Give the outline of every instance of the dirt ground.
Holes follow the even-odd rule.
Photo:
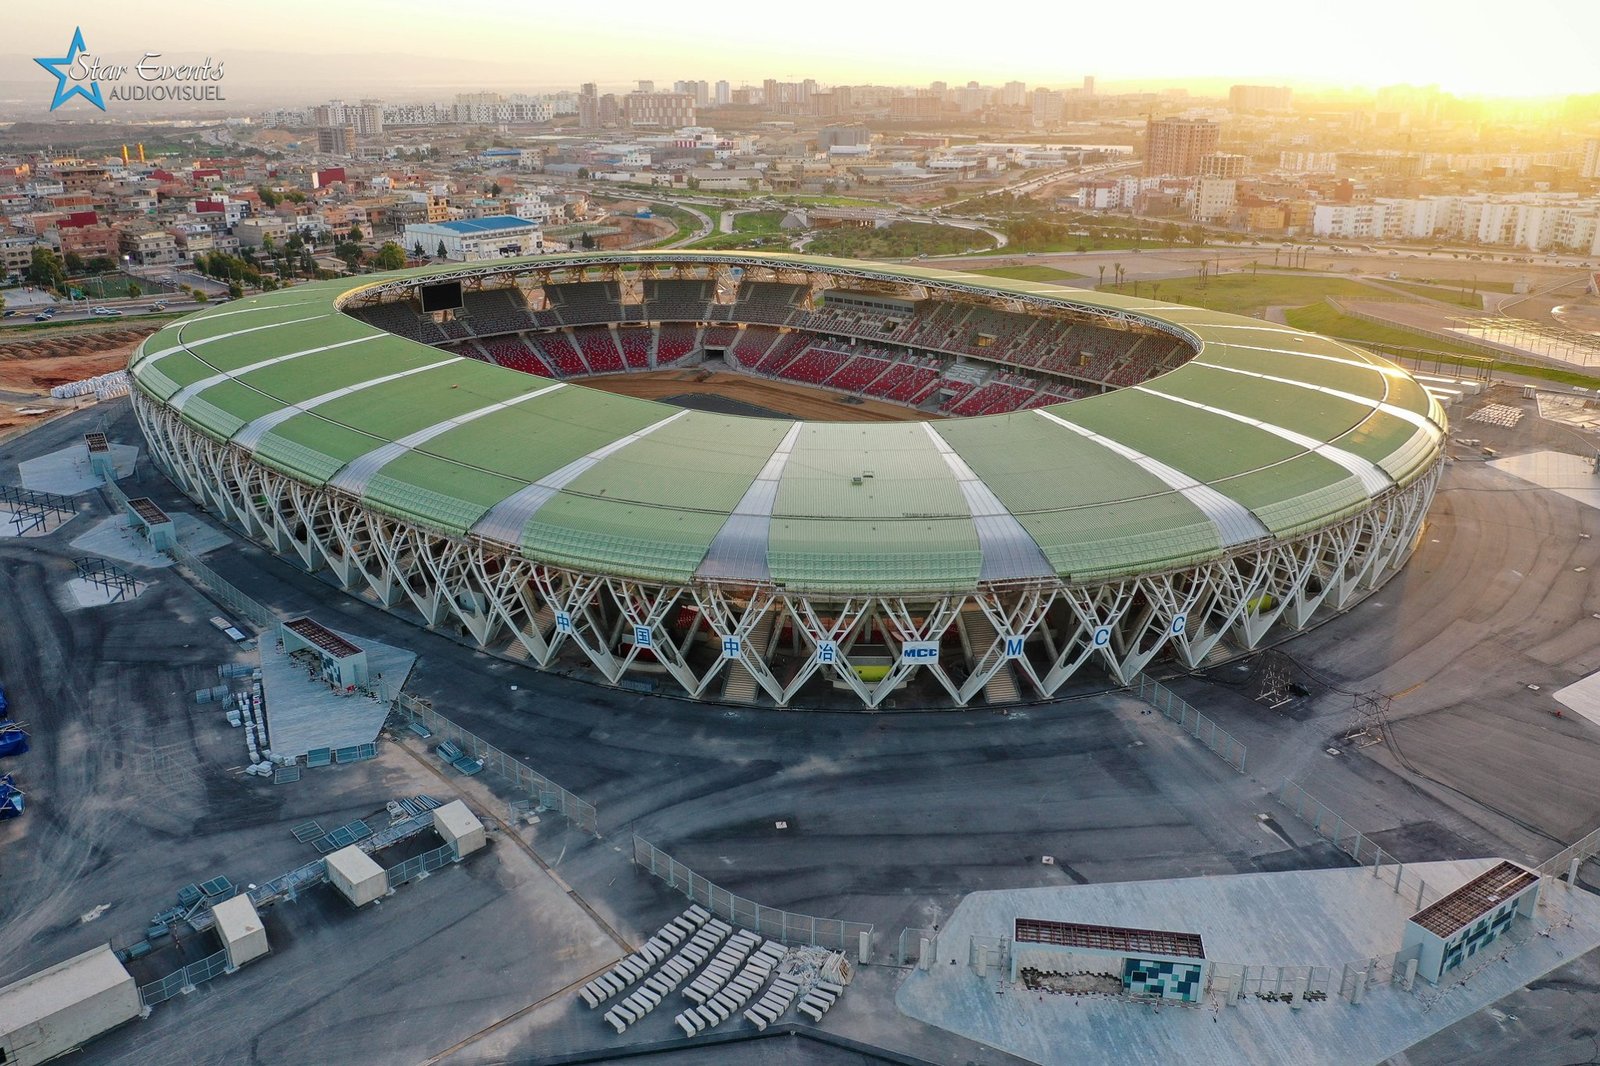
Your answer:
[[[66,407],[50,407],[42,413],[22,415],[19,410],[38,411],[38,407],[21,407],[0,404],[0,443],[30,429],[36,425],[70,409]]]
[[[50,387],[125,368],[134,346],[154,328],[140,327],[93,332],[75,331],[67,335],[33,334],[14,340],[0,340],[0,390],[48,396]]]
[[[720,395],[797,418],[816,421],[861,422],[894,422],[930,420],[932,416],[898,405],[869,399],[847,403],[843,395],[799,384],[773,381],[729,372],[712,372],[692,367],[643,373],[600,376],[582,379],[581,384],[618,394],[650,399],[696,393]]]

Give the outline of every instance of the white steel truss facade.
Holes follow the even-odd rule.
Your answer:
[[[135,389],[134,408],[152,454],[183,491],[251,539],[310,570],[327,569],[344,589],[392,608],[409,607],[431,628],[452,629],[485,650],[511,652],[543,668],[582,660],[610,684],[644,676],[669,678],[690,698],[716,699],[731,673],[742,669],[774,706],[789,706],[806,686],[826,682],[873,710],[911,679],[953,706],[971,704],[1002,671],[1010,671],[1023,699],[1052,697],[1085,668],[1097,667],[1117,684],[1126,684],[1163,653],[1194,669],[1225,639],[1242,650],[1308,626],[1319,610],[1342,611],[1393,576],[1412,554],[1440,476],[1443,457],[1412,483],[1380,495],[1362,510],[1322,529],[1291,539],[1262,538],[1198,566],[1082,584],[1039,580],[999,582],[940,594],[815,594],[770,586],[710,581],[671,586],[547,565],[495,540],[442,534],[372,510],[341,491],[308,486],[256,462],[245,450],[211,440]]]

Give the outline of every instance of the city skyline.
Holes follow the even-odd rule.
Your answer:
[[[1181,87],[1205,94],[1225,93],[1228,82],[1264,82],[1331,94],[1398,84],[1429,85],[1462,96],[1537,98],[1600,91],[1586,43],[1600,37],[1600,8],[1550,0],[1535,0],[1488,32],[1472,10],[1456,10],[1448,22],[1418,6],[1355,0],[1330,19],[1312,3],[1272,4],[1246,0],[1198,21],[1189,6],[1157,1],[1142,8],[1137,37],[1111,26],[1091,32],[1069,10],[1030,3],[1002,19],[914,18],[886,5],[815,4],[803,19],[762,8],[732,10],[725,31],[655,5],[624,3],[610,8],[602,25],[582,11],[529,11],[505,0],[491,0],[471,19],[440,18],[436,4],[353,1],[332,7],[291,0],[276,7],[276,18],[244,28],[222,27],[196,2],[178,0],[166,8],[173,17],[151,22],[140,10],[96,4],[74,17],[29,10],[16,19],[0,73],[0,101],[27,105],[33,82],[49,88],[30,57],[59,55],[80,27],[89,53],[122,64],[156,51],[169,61],[217,60],[229,64],[224,82],[239,100],[278,95],[287,104],[330,92],[423,94],[475,88],[549,92],[591,81],[615,88],[639,79],[727,79],[736,84],[811,78],[826,84],[1026,83],[1031,86],[1069,87],[1091,73],[1107,93]]]

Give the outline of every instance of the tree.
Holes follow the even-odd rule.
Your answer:
[[[440,258],[442,259],[447,257],[447,251],[445,243],[441,238],[436,251],[436,258]]]
[[[489,189],[489,196],[492,198],[498,198],[502,193],[502,186],[497,182],[491,185]]]
[[[420,240],[416,241],[412,250],[415,257],[422,258],[426,256],[426,252]]]
[[[109,257],[103,256],[92,257],[87,263],[86,270],[91,273],[102,273],[109,272],[115,269],[115,261]]]
[[[402,247],[393,241],[383,243],[375,255],[373,261],[376,268],[382,270],[396,270],[405,266],[405,253]]]
[[[587,231],[584,231],[581,237],[581,246],[586,250],[593,250],[596,246],[596,242],[594,236]]]
[[[196,303],[208,303],[209,297],[205,291],[198,289],[193,290],[193,297]]]
[[[84,260],[77,252],[67,252],[64,257],[64,263],[67,274],[72,275],[83,274],[85,267]]]
[[[1161,236],[1164,243],[1169,247],[1173,246],[1180,238],[1182,234],[1181,228],[1177,223],[1171,222],[1166,222],[1161,228]]]
[[[358,225],[352,225],[348,235],[349,242],[359,242],[364,238],[361,230]]]
[[[137,298],[142,295],[143,290],[140,285],[135,282],[129,282],[127,289],[127,294],[129,298]]]
[[[244,293],[242,285],[237,281],[230,281],[228,285],[228,294],[231,299],[238,299],[242,297]]]
[[[31,254],[29,267],[26,276],[29,283],[45,288],[53,289],[59,292],[64,290],[66,281],[64,267],[60,257],[47,248],[34,248]]]
[[[282,202],[282,198],[274,191],[264,186],[257,186],[257,192],[264,206],[271,208],[275,208]]]
[[[1189,227],[1185,238],[1191,245],[1198,246],[1204,245],[1206,241],[1206,232],[1203,227],[1197,225]]]

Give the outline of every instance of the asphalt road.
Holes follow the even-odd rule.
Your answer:
[[[324,580],[238,542],[207,560],[263,603],[419,652],[410,690],[598,806],[601,839],[585,838],[548,814],[532,834],[532,848],[605,923],[637,939],[683,903],[626,862],[629,833],[638,832],[719,884],[775,907],[876,923],[881,960],[905,927],[933,927],[972,889],[1324,866],[1346,862],[1269,797],[1285,776],[1295,779],[1406,862],[1478,853],[1537,859],[1600,822],[1600,746],[1588,724],[1551,715],[1549,691],[1598,668],[1600,594],[1595,512],[1465,460],[1449,469],[1416,558],[1400,577],[1353,611],[1285,645],[1309,694],[1274,712],[1254,701],[1250,667],[1224,666],[1174,684],[1249,748],[1249,774],[1239,776],[1167,722],[1126,697],[1098,697],[1011,712],[800,713],[714,707],[620,692],[493,658],[331,588]],[[0,827],[0,981],[104,939],[109,927],[135,928],[177,884],[211,872],[277,872],[300,854],[285,827],[308,813],[356,816],[415,778],[398,755],[314,781],[310,792],[237,782],[232,738],[188,701],[229,648],[203,621],[213,610],[181,581],[162,573],[136,604],[69,610],[59,596],[80,518],[50,539],[0,542],[18,624],[0,627],[0,677],[44,743],[23,765],[33,804],[25,820]],[[557,1048],[608,1047],[609,1031],[565,998],[520,1015],[539,998],[526,982],[555,964],[530,934],[518,876],[465,871],[473,891],[406,894],[377,921],[311,912],[282,954],[91,1048],[91,1062],[149,1050],[147,1061],[214,1061],[211,1051],[271,1062],[315,1049],[344,1061],[408,1061],[470,1039],[450,1062],[498,1061]],[[1549,1017],[1524,1030],[1492,1028],[1486,1014],[1434,1039],[1431,1064],[1472,1045],[1509,1055],[1582,1027],[1598,1002],[1583,969],[1574,980],[1521,993]],[[860,1006],[877,1014],[884,1041],[940,1061],[999,1061],[899,1018],[878,996],[892,993],[894,973],[870,967]],[[1391,746],[1345,746],[1353,691],[1392,693]],[[76,440],[95,409],[0,446],[0,480],[13,480],[15,460]],[[1503,452],[1563,444],[1571,437],[1527,418],[1515,431],[1473,424],[1472,433]],[[176,509],[192,509],[146,461],[127,488]],[[160,773],[129,773],[123,760],[152,753],[168,755]],[[462,1010],[408,1014],[441,987]],[[99,927],[75,919],[101,901],[114,903]],[[131,418],[121,406],[112,439],[134,440]],[[763,1045],[741,1045],[735,1056],[764,1055]]]

